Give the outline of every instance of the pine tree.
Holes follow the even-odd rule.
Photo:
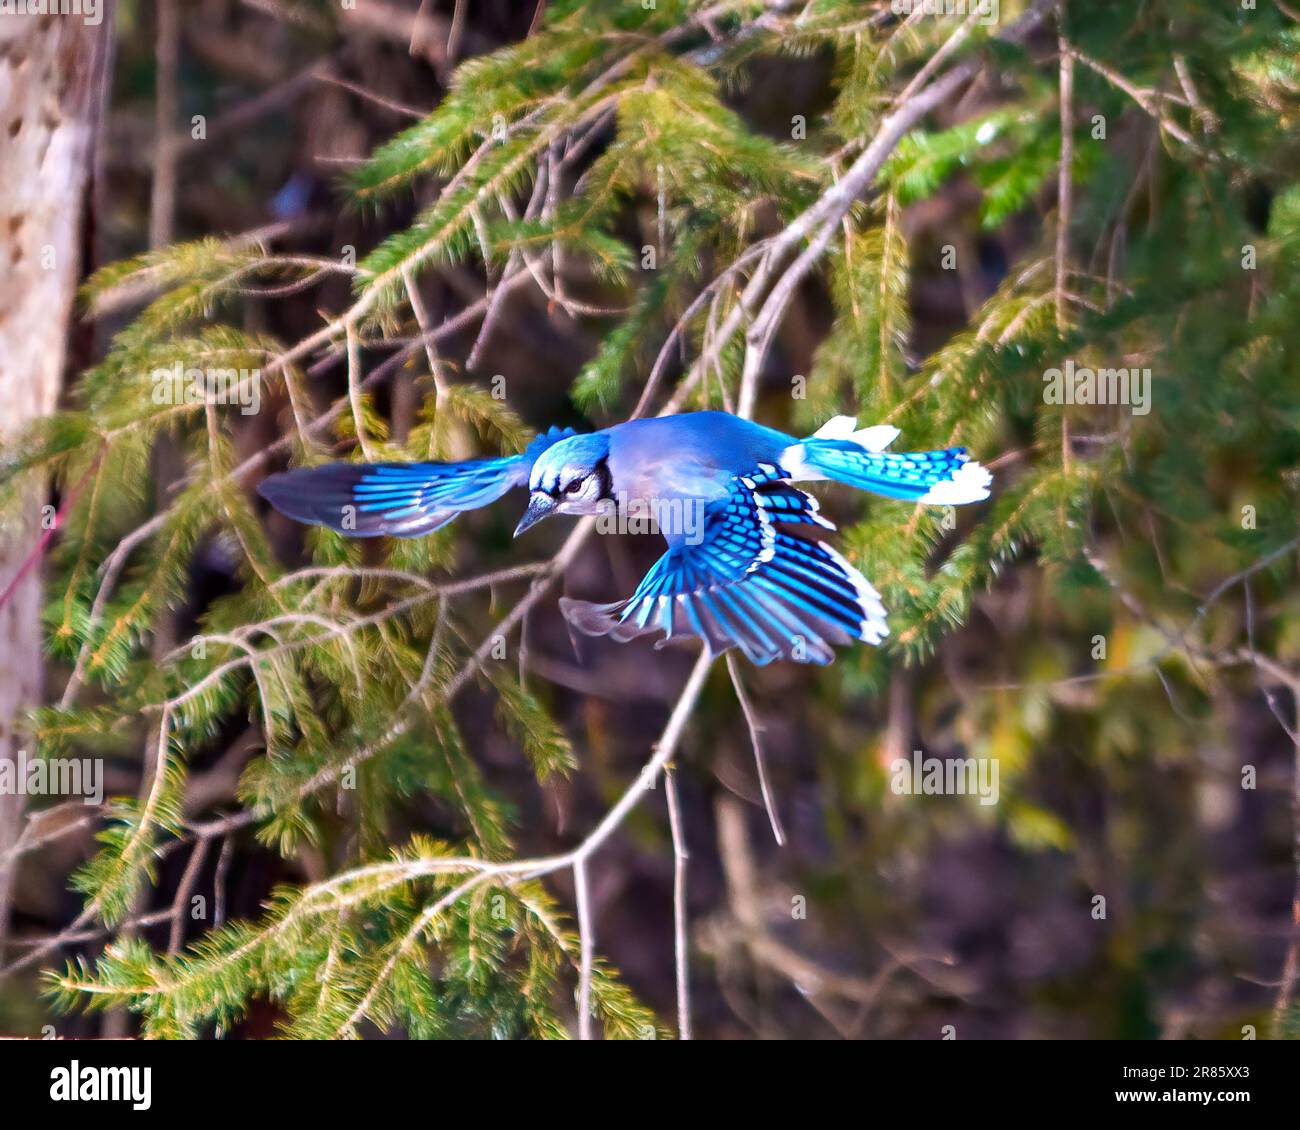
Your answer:
[[[614,834],[636,834],[667,854],[668,818],[628,815],[658,778],[687,740],[699,743],[785,710],[806,735],[835,857],[859,865],[808,872],[809,888],[864,920],[916,923],[918,904],[867,874],[962,827],[995,821],[1007,845],[1032,859],[1089,858],[1071,788],[1079,785],[1125,812],[1160,803],[1179,832],[1160,843],[1142,825],[1111,828],[1121,879],[1081,869],[1072,882],[1131,910],[1147,882],[1164,893],[1150,935],[1126,924],[1100,980],[1117,1001],[1152,960],[1135,940],[1183,938],[1213,918],[1178,875],[1214,865],[1187,814],[1197,801],[1165,786],[1234,741],[1234,711],[1267,709],[1272,739],[1300,766],[1300,610],[1296,606],[1300,257],[1300,26],[1275,6],[1003,3],[1000,20],[899,14],[880,2],[547,2],[541,25],[514,45],[462,62],[441,104],[352,169],[341,192],[381,222],[417,202],[413,216],[352,262],[211,238],[178,244],[99,270],[83,288],[87,307],[132,289],[155,295],[75,384],[74,403],[8,449],[5,487],[15,496],[46,475],[72,500],[51,563],[48,650],[67,671],[66,690],[35,717],[42,757],[116,754],[143,767],[139,797],[117,799],[74,883],[104,950],[48,971],[48,992],[64,1008],[125,1006],[158,1038],[229,1032],[268,998],[291,1037],[357,1036],[371,1026],[416,1037],[537,1036],[655,1037],[682,1029],[641,1002],[593,942],[588,865]],[[452,349],[466,323],[494,332],[511,291],[532,286],[597,340],[569,390],[573,414],[599,426],[637,414],[723,406],[803,434],[838,412],[901,427],[909,449],[965,444],[996,470],[991,504],[962,514],[822,492],[851,558],[880,588],[894,632],[886,648],[847,650],[831,668],[770,678],[698,663],[640,777],[599,781],[611,818],[554,852],[502,792],[482,750],[506,741],[541,790],[596,770],[598,740],[558,709],[559,693],[526,673],[527,625],[590,542],[581,525],[551,559],[524,565],[499,516],[474,516],[423,540],[368,547],[313,529],[300,567],[284,567],[249,488],[264,471],[333,457],[412,459],[519,450],[530,436],[524,402]],[[325,874],[278,889],[258,918],[198,925],[165,952],[138,931],[163,858],[211,859],[240,835],[286,857],[307,850],[332,863]],[[889,797],[889,759],[918,730],[931,746],[999,759],[1002,803],[903,811]],[[226,406],[160,397],[155,372],[177,366],[253,374],[286,423],[282,437],[241,457]],[[281,341],[240,316],[248,294],[316,287],[345,277],[352,292],[302,340]],[[160,624],[190,602],[194,561],[214,541],[237,562],[237,584],[198,610],[199,631],[160,659],[149,650]],[[197,769],[249,722],[253,730],[236,804],[215,815],[186,807]],[[487,277],[489,290],[461,325],[435,324],[424,304],[421,280],[454,265]],[[802,64],[825,72],[824,99],[746,118],[736,95]],[[1051,372],[1150,370],[1147,403],[1054,394]],[[803,373],[791,373],[790,312],[823,293],[834,311]],[[941,339],[919,340],[912,314],[920,287],[944,287],[963,311]],[[1232,1020],[1298,1030],[1294,939],[1274,1008],[1245,1004]],[[185,452],[185,481],[154,514],[149,451],[165,435]],[[404,434],[394,432],[382,391],[412,365],[424,402]],[[432,798],[453,834],[393,839],[415,801]],[[1300,799],[1287,779],[1263,796],[1270,821],[1300,826]],[[493,701],[492,733],[468,732],[457,704],[468,695]],[[340,395],[319,410],[310,376],[335,370]],[[1110,1032],[1153,1024],[1153,1010],[1100,1022]],[[957,198],[964,213],[922,225]]]

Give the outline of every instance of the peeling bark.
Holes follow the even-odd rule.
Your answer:
[[[72,302],[81,267],[82,203],[89,177],[92,142],[101,105],[112,37],[112,3],[103,5],[102,22],[92,27],[76,16],[0,16],[0,185],[5,186],[0,206],[0,446],[13,441],[29,424],[55,409],[61,387]],[[12,759],[30,742],[23,728],[23,713],[40,702],[42,693],[41,584],[39,569],[33,568],[21,579],[0,612],[0,758]],[[42,534],[43,492],[33,488],[0,532],[0,592],[19,575]],[[0,795],[0,859],[19,837],[23,820],[23,796]],[[0,943],[8,933],[15,860],[0,866]]]

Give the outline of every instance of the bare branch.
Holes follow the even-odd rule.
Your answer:
[[[727,653],[727,665],[735,692],[748,726],[762,798],[774,839],[778,845],[785,846],[786,839],[772,792],[766,769],[766,760],[760,737],[763,728],[744,688],[734,653]]]
[[[673,888],[675,975],[677,995],[679,1039],[692,1040],[691,1013],[689,986],[689,938],[687,892],[688,853],[674,768],[670,765],[665,772],[665,792],[674,852],[674,881]]]

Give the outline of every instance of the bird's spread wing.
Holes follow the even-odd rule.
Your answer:
[[[816,525],[833,528],[818,512],[816,501],[786,482],[786,472],[765,463],[749,475],[732,480],[728,494],[707,506],[700,542],[673,546],[649,571],[630,599],[603,606],[562,598],[561,609],[575,627],[588,635],[608,635],[620,641],[657,630],[666,634],[657,647],[678,636],[698,636],[714,654],[738,646],[752,662],[762,665],[779,658],[823,664],[833,659],[832,647],[859,639],[877,644],[888,634],[883,607],[875,590],[853,566],[832,548],[801,535]]]
[[[526,484],[534,460],[548,447],[575,432],[553,428],[535,438],[521,455],[453,463],[335,463],[268,476],[259,486],[259,492],[281,512],[298,521],[323,525],[353,537],[418,537],[432,532],[466,510],[479,508],[493,502],[513,486]]]

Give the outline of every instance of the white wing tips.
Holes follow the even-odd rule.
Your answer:
[[[863,614],[858,639],[874,646],[879,646],[890,634],[886,610],[877,591],[861,572],[833,547],[822,542],[822,546],[853,585],[856,593],[858,607]]]
[[[991,472],[976,461],[969,461],[962,464],[949,478],[935,484],[918,501],[924,504],[937,505],[963,505],[985,500],[989,497],[992,478]]]
[[[880,646],[890,633],[883,606],[877,598],[872,609],[863,603],[864,618],[860,627],[859,640],[873,646]]]

